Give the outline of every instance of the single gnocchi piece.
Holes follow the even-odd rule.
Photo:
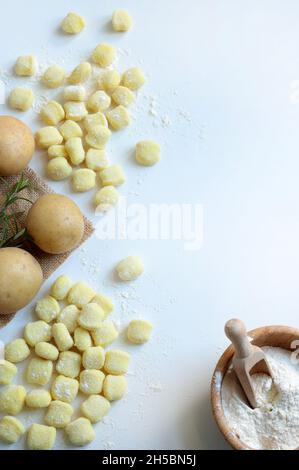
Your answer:
[[[87,445],[92,442],[95,438],[95,432],[89,420],[85,418],[81,417],[67,425],[65,429],[69,440],[74,446],[83,446]]]
[[[125,377],[123,376],[107,375],[105,378],[103,386],[103,394],[106,399],[110,401],[115,401],[121,399],[124,395],[127,389],[127,383]]]
[[[104,70],[100,75],[97,80],[97,85],[99,89],[104,90],[108,93],[111,94],[116,87],[120,85],[121,80],[121,76],[117,70]]]
[[[70,139],[75,138],[79,138],[83,137],[83,133],[81,128],[79,124],[72,120],[67,120],[60,126],[59,130],[65,141],[67,141]]]
[[[69,83],[73,85],[77,85],[86,82],[90,77],[92,72],[92,68],[90,63],[88,62],[84,62],[80,64],[72,71],[72,72],[68,79]]]
[[[123,74],[121,82],[122,85],[132,90],[133,91],[137,90],[142,86],[144,85],[145,81],[145,77],[143,71],[138,67],[134,67],[129,69]]]
[[[81,102],[70,101],[64,104],[64,108],[67,120],[72,120],[76,122],[78,122],[82,120],[87,116],[88,112],[86,108],[85,103]]]
[[[83,123],[84,127],[87,132],[87,133],[97,126],[101,126],[108,127],[108,122],[104,114],[100,112],[97,113],[91,114],[90,114],[84,119]]]
[[[56,280],[51,287],[50,295],[58,301],[64,300],[67,296],[70,289],[72,285],[72,281],[69,277],[65,275],[60,275]]]
[[[91,331],[95,329],[100,327],[101,324],[105,317],[105,314],[102,308],[96,303],[90,303],[83,306],[81,313],[78,319],[78,324],[83,328],[89,331]]]
[[[52,375],[53,369],[53,365],[52,361],[46,360],[39,358],[34,358],[30,360],[30,361],[27,367],[26,374],[26,379],[29,384],[40,385],[45,385],[49,382]]]
[[[42,81],[45,86],[52,89],[57,88],[63,85],[64,82],[66,77],[66,73],[64,69],[62,67],[55,65],[51,65],[53,66],[48,67],[44,73],[42,77]]]
[[[53,100],[47,103],[42,109],[40,114],[41,118],[46,125],[53,126],[57,126],[65,117],[65,112],[62,106],[57,102]]]
[[[118,186],[124,183],[126,179],[125,176],[124,172],[121,166],[119,165],[113,165],[101,171],[99,175],[100,175],[101,182],[103,186]]]
[[[103,384],[105,378],[105,374],[102,371],[98,370],[89,369],[89,370],[85,369],[87,370],[83,370],[80,374],[80,380],[79,387],[81,392],[87,395],[90,395],[99,394],[102,392]]]
[[[1,441],[8,444],[13,444],[17,442],[25,432],[25,429],[23,425],[17,418],[10,416],[4,416],[0,421],[0,441]]]
[[[131,121],[130,116],[127,110],[124,106],[120,105],[108,111],[106,115],[108,122],[110,126],[113,130],[118,131],[128,126],[129,126]]]
[[[0,413],[2,413],[15,416],[19,414],[22,410],[24,406],[25,402],[26,392],[25,388],[23,386],[15,385],[9,385],[0,391]]]
[[[97,303],[103,309],[105,314],[105,318],[106,318],[111,314],[114,309],[114,304],[111,298],[103,294],[99,294],[98,292],[92,300],[93,303]]]
[[[106,43],[100,43],[94,50],[92,54],[92,57],[93,61],[101,67],[107,67],[111,65],[114,61],[116,56],[116,52],[115,47],[111,45]]]
[[[61,144],[59,145],[52,145],[52,146],[48,148],[48,156],[49,160],[52,159],[59,158],[57,157],[63,158],[67,158],[68,156],[65,146],[66,145]]]
[[[112,26],[115,32],[124,32],[128,31],[131,27],[132,25],[132,20],[129,14],[126,10],[117,10],[113,13],[112,20]]]
[[[9,385],[12,381],[14,377],[17,373],[17,367],[12,363],[5,360],[0,360],[0,385]]]
[[[82,358],[82,363],[84,368],[87,369],[93,369],[98,370],[102,369],[103,366],[105,361],[105,353],[104,349],[100,346],[95,346],[97,347],[91,347],[84,351]]]
[[[96,210],[100,212],[105,212],[109,210],[117,204],[119,200],[119,195],[117,191],[114,187],[115,186],[104,186],[106,187],[100,189],[95,195],[94,199],[94,203],[96,207]]]
[[[52,361],[56,361],[59,355],[59,351],[53,344],[46,342],[40,342],[35,345],[35,351],[36,355],[44,359]]]
[[[61,351],[67,351],[72,348],[73,344],[73,340],[66,326],[62,323],[55,323],[52,328],[52,332],[54,340],[60,352]]]
[[[55,378],[51,388],[51,393],[54,400],[58,400],[67,403],[73,402],[76,397],[78,393],[79,388],[79,384],[78,380],[60,375]]]
[[[9,106],[14,109],[25,112],[26,111],[30,109],[33,105],[34,101],[34,94],[32,90],[28,88],[22,87],[18,87],[11,91],[9,98]]]
[[[90,147],[98,149],[103,149],[109,140],[111,136],[111,132],[107,127],[100,125],[99,125],[89,130],[89,131],[86,137],[86,142]]]
[[[118,350],[110,350],[106,352],[105,360],[104,369],[108,374],[117,375],[122,375],[126,373],[127,373],[129,365],[130,359],[130,355],[124,351]]]
[[[95,345],[97,346],[101,346],[104,348],[111,344],[113,342],[118,338],[119,334],[117,329],[112,321],[104,321],[98,329],[92,331],[92,337]]]
[[[111,407],[110,402],[105,398],[99,395],[90,395],[81,405],[80,409],[83,416],[90,420],[91,423],[96,423],[102,420],[108,413]]]
[[[80,312],[78,308],[74,305],[69,305],[62,309],[57,319],[59,323],[63,323],[71,334],[74,333],[74,332],[77,327],[78,317]]]
[[[136,256],[130,256],[120,261],[116,267],[116,271],[120,280],[125,281],[132,281],[138,278],[144,271],[144,266],[142,261],[140,257]]]
[[[61,27],[64,32],[68,34],[77,34],[79,33],[85,28],[86,24],[85,19],[80,15],[74,12],[70,12],[63,20],[61,24]]]
[[[61,181],[67,179],[72,173],[72,168],[70,164],[68,162],[65,157],[58,157],[51,159],[48,163],[46,169],[47,177],[54,181]]]
[[[72,187],[75,192],[85,192],[90,190],[95,187],[96,183],[96,173],[92,170],[85,168],[81,169],[79,169],[74,172],[72,178]]]
[[[23,338],[19,338],[12,341],[5,346],[5,359],[10,362],[13,363],[19,363],[27,359],[30,354],[30,350],[28,346]]]
[[[59,356],[59,358],[56,364],[56,371],[61,375],[74,379],[79,376],[81,367],[81,355],[75,352],[71,351],[67,351],[65,352],[61,352]]]
[[[118,105],[121,105],[125,107],[129,107],[135,100],[135,96],[133,92],[128,88],[123,86],[120,86],[116,87],[112,94],[112,98],[114,102]]]
[[[74,343],[77,349],[82,352],[86,350],[92,346],[92,339],[89,332],[81,327],[77,327],[75,330],[74,335]]]
[[[86,106],[89,111],[94,113],[106,111],[110,106],[111,104],[111,99],[109,95],[104,91],[103,90],[99,90],[92,94],[87,101]]]
[[[38,409],[47,408],[50,404],[52,400],[50,393],[46,390],[42,389],[37,389],[31,391],[27,393],[25,403],[28,408]]]
[[[51,402],[49,407],[45,416],[45,423],[50,426],[52,426],[58,429],[64,428],[68,424],[71,422],[71,419],[74,412],[73,407],[68,403],[61,401],[56,400]]]
[[[63,97],[65,101],[76,101],[80,102],[85,101],[86,97],[86,90],[83,86],[79,85],[71,85],[64,88]]]
[[[83,162],[85,158],[85,151],[83,146],[82,139],[79,137],[75,137],[68,139],[65,145],[65,146],[71,162],[72,164],[77,166]]]
[[[140,165],[147,166],[152,166],[159,162],[160,158],[160,145],[153,141],[149,140],[145,140],[138,142],[136,145],[136,149],[135,156],[136,160]]]
[[[35,75],[37,68],[37,63],[36,58],[32,55],[25,55],[27,56],[22,56],[18,57],[18,58],[15,65],[15,72],[17,76],[26,77],[30,77],[34,75]]]
[[[28,345],[34,348],[36,344],[40,342],[48,342],[51,340],[52,336],[52,330],[51,326],[44,321],[38,321],[34,322],[31,322],[26,325],[24,331],[24,338]]]
[[[149,322],[145,320],[132,320],[129,325],[127,331],[127,337],[129,341],[135,344],[142,344],[147,342],[150,338],[153,328],[152,324]]]
[[[50,450],[53,448],[56,438],[56,428],[43,425],[39,424],[32,424],[28,431],[27,438],[27,446],[29,450]]]
[[[56,319],[60,311],[60,307],[56,299],[49,295],[47,295],[42,299],[38,301],[36,305],[35,312],[40,319],[41,320],[47,322],[45,323],[49,323],[55,319]]]
[[[101,149],[95,149],[91,148],[87,151],[85,161],[87,168],[91,170],[98,171],[102,170],[108,166],[109,162],[105,150]]]
[[[73,286],[69,292],[68,297],[68,303],[76,305],[78,308],[82,308],[84,305],[89,303],[95,295],[95,293],[93,289],[87,284],[83,282],[78,282]]]
[[[36,134],[36,139],[37,143],[40,148],[48,149],[50,147],[54,145],[58,145],[62,144],[63,140],[62,136],[56,127],[51,126],[47,126],[39,130]]]

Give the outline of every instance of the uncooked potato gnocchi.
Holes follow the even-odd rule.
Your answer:
[[[27,445],[29,450],[51,450],[54,445],[56,438],[56,428],[43,425],[34,423],[36,424],[32,424],[28,431],[27,438]]]
[[[0,385],[9,385],[12,381],[14,377],[17,373],[17,367],[12,363],[5,360],[0,360]]]
[[[69,440],[73,445],[78,446],[84,446],[90,443],[94,440],[95,436],[95,432],[89,420],[85,418],[81,417],[67,425],[65,430]]]
[[[12,341],[5,346],[5,359],[10,362],[13,363],[18,363],[24,361],[30,354],[30,350],[28,346],[23,338],[19,338]]]
[[[134,280],[140,276],[143,272],[144,270],[144,266],[142,260],[137,256],[130,256],[120,261],[116,268],[116,271],[119,277],[122,281],[130,281]]]
[[[72,416],[74,411],[71,405],[62,401],[55,400],[51,402],[49,407],[45,416],[45,421],[47,425],[52,426],[59,429],[64,427],[70,423]]]
[[[54,400],[58,400],[63,402],[70,403],[75,399],[78,393],[79,388],[79,384],[78,380],[68,377],[62,376],[64,375],[60,375],[55,378],[51,388],[51,393]]]
[[[80,409],[82,414],[88,419],[89,419],[91,423],[96,423],[102,420],[108,413],[111,407],[110,403],[107,399],[102,396],[98,395],[90,395],[82,404]]]
[[[46,390],[42,389],[37,389],[31,391],[27,393],[25,402],[27,407],[36,409],[47,408],[51,402],[52,400],[50,393]]]
[[[35,312],[40,319],[41,320],[47,322],[45,323],[49,323],[55,319],[56,319],[60,311],[60,307],[56,299],[52,297],[49,294],[42,299],[38,301],[36,305]]]
[[[4,416],[0,421],[0,441],[10,444],[16,443],[25,432],[25,429],[23,425],[17,418],[10,416]]]
[[[24,337],[28,345],[34,348],[36,344],[40,342],[47,342],[51,340],[52,336],[52,330],[51,326],[44,321],[40,321],[32,322],[27,324],[24,330]]]
[[[91,331],[95,329],[100,327],[101,324],[105,317],[105,314],[102,308],[96,303],[90,303],[83,306],[81,313],[78,319],[78,324],[83,328],[89,331]]]
[[[26,379],[29,384],[40,385],[45,385],[49,382],[52,375],[53,369],[53,365],[52,361],[47,360],[37,357],[32,359],[31,359],[27,367],[26,374]]]
[[[0,413],[8,414],[15,416],[19,414],[22,410],[24,406],[25,402],[26,392],[25,388],[23,386],[15,385],[7,385],[4,389],[0,391]]]

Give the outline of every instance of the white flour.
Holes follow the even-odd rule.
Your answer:
[[[274,384],[269,376],[262,374],[256,374],[252,376],[259,405],[257,409],[252,409],[248,406],[242,390],[231,367],[224,377],[222,388],[222,404],[224,413],[231,430],[249,447],[256,450],[267,449],[279,450],[299,448],[299,365],[291,363],[291,352],[281,348],[271,347],[263,347],[272,370],[274,378]]]

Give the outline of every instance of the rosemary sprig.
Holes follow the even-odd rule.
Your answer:
[[[19,201],[24,201],[32,203],[30,200],[22,196],[22,192],[26,189],[30,187],[30,181],[22,174],[17,182],[11,186],[8,185],[6,180],[0,176],[0,180],[6,188],[6,193],[3,201],[0,205],[0,248],[11,246],[18,247],[22,246],[24,242],[30,238],[26,229],[20,226],[19,219],[24,212],[25,211],[19,211],[15,209],[15,204]]]

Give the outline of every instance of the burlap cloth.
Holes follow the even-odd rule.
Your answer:
[[[45,253],[40,250],[33,244],[29,244],[28,249],[26,246],[26,250],[31,252],[32,255],[37,259],[41,266],[45,280],[70,256],[72,252],[70,252],[60,255],[52,255]],[[31,188],[25,189],[21,195],[27,198],[34,203],[41,195],[54,192],[45,182],[42,178],[37,175],[33,170],[28,168],[23,173],[26,178],[30,181]],[[18,201],[15,208],[19,211],[24,211],[24,214],[20,216],[20,224],[23,225],[28,211],[31,206],[31,204],[25,201]],[[85,228],[81,244],[88,239],[94,230],[91,222],[84,216]],[[8,315],[0,315],[0,329],[12,320],[16,313]],[[11,186],[19,179],[20,175],[5,178],[6,183]],[[0,180],[0,196],[5,193],[5,184]]]

